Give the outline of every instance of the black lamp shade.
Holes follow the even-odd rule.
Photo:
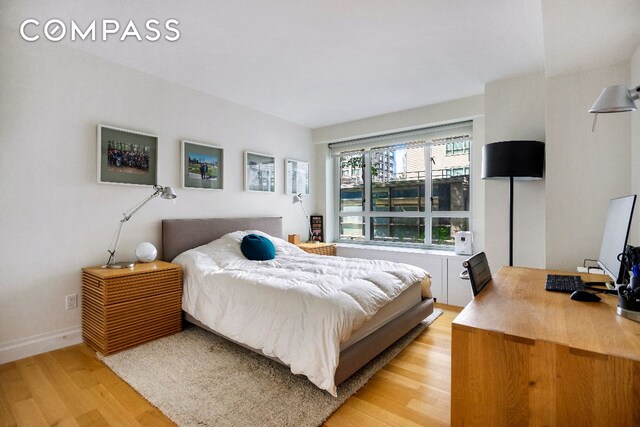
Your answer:
[[[545,154],[544,143],[539,141],[531,141],[517,140],[515,141],[504,141],[487,144],[483,147],[482,158],[482,168],[481,177],[484,179],[494,179],[511,178],[523,180],[543,179]]]

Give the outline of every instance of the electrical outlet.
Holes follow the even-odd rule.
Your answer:
[[[66,310],[78,308],[78,298],[77,294],[70,294],[72,295],[67,295],[65,298],[65,308]]]

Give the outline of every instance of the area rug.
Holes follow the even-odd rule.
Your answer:
[[[103,358],[104,363],[179,426],[319,426],[349,397],[365,384],[374,374],[394,357],[443,312],[436,308],[433,313],[394,344],[339,386],[337,399],[317,388],[303,376],[292,374],[287,367],[195,326],[189,326],[183,332],[167,337]]]

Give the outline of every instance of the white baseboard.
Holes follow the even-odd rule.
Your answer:
[[[5,343],[0,345],[0,364],[6,363],[38,354],[81,343],[83,343],[81,326],[78,326],[20,339]]]

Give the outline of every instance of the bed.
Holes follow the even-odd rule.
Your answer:
[[[433,312],[433,298],[424,297],[424,282],[409,285],[365,322],[345,341],[340,343],[339,360],[330,385],[320,387],[335,395],[335,386],[342,382]],[[217,239],[226,238],[239,230],[256,230],[275,237],[282,236],[282,219],[277,216],[264,218],[220,218],[198,219],[171,219],[162,221],[163,260],[171,261],[186,251],[201,247]],[[225,337],[243,346],[291,366],[278,358],[231,338],[223,333],[216,332],[192,313],[185,311],[185,319],[189,322]],[[354,261],[337,257],[304,254],[305,260],[315,265],[321,262],[332,263]],[[187,304],[183,299],[183,310]],[[196,313],[200,318],[202,313]]]

